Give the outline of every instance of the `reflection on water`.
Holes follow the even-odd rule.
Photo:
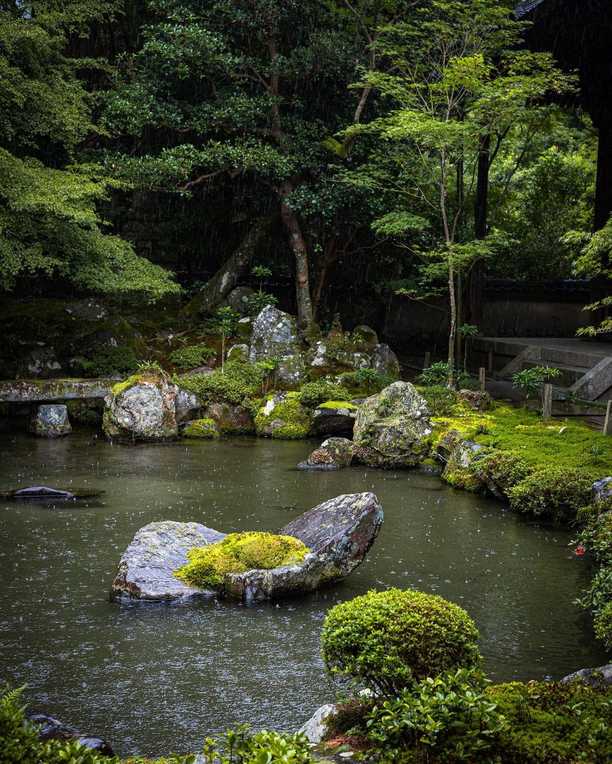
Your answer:
[[[0,503],[0,677],[29,685],[28,698],[34,707],[110,740],[118,752],[152,754],[196,750],[205,735],[241,722],[282,729],[296,729],[320,704],[334,698],[334,689],[324,673],[319,653],[319,634],[326,610],[335,603],[377,587],[413,587],[443,595],[467,608],[480,628],[487,669],[497,679],[559,676],[581,667],[602,663],[605,656],[596,649],[586,618],[572,602],[588,581],[587,563],[572,556],[567,533],[527,526],[494,502],[450,489],[427,475],[354,469],[333,473],[301,473],[293,468],[311,450],[313,444],[241,439],[220,442],[128,447],[92,441],[88,434],[76,432],[61,441],[38,440],[24,435],[0,435],[0,491],[39,483],[76,491],[105,491],[103,498],[88,505],[47,506]],[[155,520],[197,521],[224,531],[252,529],[275,530],[317,503],[335,495],[372,489],[386,510],[384,527],[366,562],[343,583],[306,598],[250,608],[234,604],[202,603],[198,606],[118,605],[108,602],[108,591],[118,560],[138,527]]]

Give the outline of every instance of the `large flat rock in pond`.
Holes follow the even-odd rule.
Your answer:
[[[154,601],[185,600],[200,596],[229,597],[247,602],[269,600],[313,591],[323,585],[343,578],[352,572],[364,559],[379,531],[383,521],[382,508],[375,494],[367,492],[334,497],[302,515],[277,532],[297,537],[311,550],[300,563],[266,570],[253,570],[237,574],[226,574],[222,588],[213,592],[186,585],[174,576],[174,572],[187,561],[187,552],[192,548],[219,541],[226,535],[199,524],[168,521],[152,523],[139,530],[121,559],[117,575],[112,585],[112,596],[116,599],[136,599]]]
[[[111,596],[115,599],[136,599],[154,601],[181,600],[205,596],[213,596],[215,593],[187,585],[174,576],[174,571],[187,562],[187,552],[194,547],[201,547],[222,540],[225,534],[195,522],[186,523],[171,521],[152,522],[137,531],[131,543],[122,556],[117,573],[111,588]]]

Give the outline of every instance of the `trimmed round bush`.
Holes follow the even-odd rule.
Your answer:
[[[176,577],[192,585],[215,589],[221,587],[227,574],[244,572],[259,569],[270,569],[301,562],[310,550],[298,539],[291,536],[273,534],[265,532],[244,532],[229,534],[219,542],[203,547],[192,548],[187,554],[188,562],[174,573]]]
[[[323,657],[327,668],[332,674],[348,676],[363,683],[378,694],[393,698],[415,681],[458,667],[477,667],[481,661],[477,645],[478,631],[473,621],[463,609],[439,596],[411,590],[391,589],[383,592],[373,591],[333,607],[325,619],[322,636]]]

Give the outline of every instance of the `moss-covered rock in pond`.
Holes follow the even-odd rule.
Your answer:
[[[252,414],[249,408],[242,405],[223,402],[215,402],[209,404],[204,410],[204,416],[214,421],[220,433],[224,435],[242,435],[255,433],[255,426]]]
[[[123,382],[115,384],[105,400],[105,407],[103,419],[103,429],[108,438],[133,441],[152,441],[174,439],[178,434],[178,427],[176,415],[176,400],[179,388],[168,380],[164,375],[152,371],[134,375]]]
[[[188,599],[217,595],[226,596],[249,602],[272,599],[313,591],[323,585],[343,578],[362,562],[375,539],[383,520],[382,506],[371,492],[334,497],[300,516],[278,531],[279,535],[298,539],[309,551],[300,561],[269,568],[256,568],[237,573],[229,572],[224,575],[223,586],[213,589],[189,585],[173,574],[188,562],[187,557],[189,550],[218,542],[226,535],[196,523],[154,522],[140,529],[122,556],[117,574],[112,585],[112,597],[120,600],[133,598],[150,601]]]
[[[214,420],[209,418],[204,418],[202,419],[194,420],[186,424],[182,431],[182,435],[187,438],[194,439],[213,439],[219,437],[219,431]]]
[[[299,392],[283,392],[268,396],[265,403],[259,410],[255,418],[256,431],[258,435],[278,439],[300,439],[308,437],[311,429],[312,419],[310,412],[301,404]]]
[[[45,404],[37,407],[30,421],[30,432],[40,437],[55,438],[70,434],[72,430],[68,415],[67,406],[62,404]]]
[[[428,439],[432,431],[427,403],[411,383],[398,381],[390,385],[379,393],[366,399],[358,410],[354,428],[354,443],[363,449],[364,460],[368,463],[368,452],[372,450],[372,466],[401,467],[413,467],[427,456],[430,447]]]
[[[351,466],[355,452],[355,445],[351,440],[344,438],[332,437],[325,440],[320,447],[314,450],[309,456],[307,460],[298,464],[298,469],[305,471],[308,470],[336,470]]]
[[[214,544],[190,550],[187,554],[188,563],[175,571],[175,575],[181,580],[189,584],[209,589],[221,588],[224,584],[225,578],[229,573],[243,573],[253,569],[266,570],[302,562],[310,550],[300,541],[293,537],[262,532],[230,533],[222,540]]]
[[[445,466],[441,476],[445,481],[454,487],[474,491],[484,489],[483,483],[479,478],[475,470],[475,463],[483,457],[484,448],[472,441],[464,439],[455,431],[451,431],[438,443],[437,452]]]

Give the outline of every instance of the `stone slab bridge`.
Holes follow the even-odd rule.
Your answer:
[[[112,387],[119,380],[115,379],[32,379],[0,381],[0,403],[31,404],[62,401],[79,399],[84,400],[102,399],[108,395]]]

